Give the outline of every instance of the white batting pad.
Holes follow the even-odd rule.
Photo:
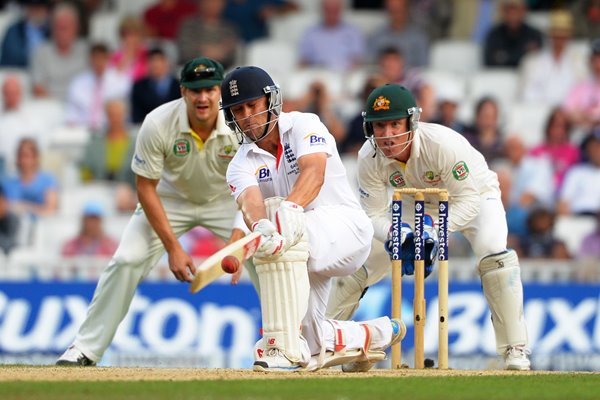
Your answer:
[[[527,330],[523,314],[523,291],[518,258],[513,249],[505,252],[489,256],[482,259],[478,268],[481,278],[483,291],[491,311],[496,340],[498,354],[504,354],[508,346],[514,346],[518,345],[527,346],[528,341]]]

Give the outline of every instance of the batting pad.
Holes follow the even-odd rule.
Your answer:
[[[308,255],[308,241],[305,233],[300,242],[290,248],[283,254],[276,258],[254,258],[255,265],[260,287],[260,298],[262,311],[263,341],[266,349],[273,348],[280,349],[290,361],[306,364],[311,354],[302,354],[303,347],[300,328],[302,320],[307,312],[310,288],[307,266]],[[268,219],[273,220],[282,198],[271,198],[264,200]]]
[[[513,249],[502,253],[491,255],[482,259],[478,267],[482,283],[483,291],[491,311],[496,340],[497,352],[501,355],[505,353],[508,346],[527,345],[528,341],[527,330],[523,314],[523,290],[520,275],[520,268],[517,256]]]

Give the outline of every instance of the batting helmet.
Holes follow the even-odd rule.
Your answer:
[[[234,106],[263,97],[267,97],[269,117],[269,122],[272,115],[276,118],[281,113],[282,103],[282,98],[279,86],[275,84],[273,80],[267,72],[260,68],[255,66],[246,66],[244,67],[238,67],[226,75],[221,85],[221,108],[224,112],[226,122],[230,129],[239,132],[243,134],[230,109]]]

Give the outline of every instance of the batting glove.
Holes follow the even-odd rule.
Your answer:
[[[260,243],[254,256],[260,258],[277,257],[283,254],[286,242],[284,237],[279,234],[274,224],[269,219],[260,219],[259,221],[254,223],[251,231],[261,233],[261,238]]]
[[[287,201],[282,201],[276,213],[276,220],[278,231],[286,240],[288,247],[292,247],[300,241],[305,232],[305,219],[303,207],[293,202]]]

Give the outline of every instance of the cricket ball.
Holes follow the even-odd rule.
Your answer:
[[[229,255],[223,258],[221,262],[221,267],[223,271],[227,273],[232,274],[238,271],[240,264],[239,260],[234,256]]]
[[[434,362],[433,360],[428,358],[424,360],[424,364],[425,368],[433,368],[434,366]]]

